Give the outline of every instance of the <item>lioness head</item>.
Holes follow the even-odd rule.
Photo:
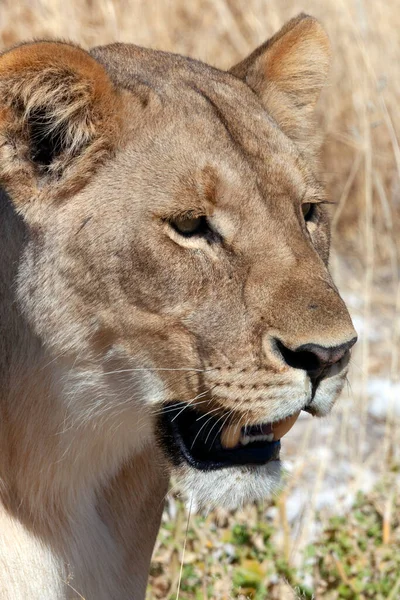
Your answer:
[[[59,42],[39,42],[20,46],[0,56],[0,181],[25,224],[27,242],[19,264],[17,293],[24,318],[56,374],[57,396],[70,426],[115,439],[115,450],[121,460],[139,451],[151,452],[156,444],[200,503],[233,505],[265,495],[279,481],[279,440],[303,409],[319,417],[329,412],[344,384],[350,349],[356,338],[349,314],[328,272],[329,226],[323,191],[315,171],[312,112],[328,70],[329,47],[326,35],[317,21],[302,14],[228,73],[187,58],[119,43],[87,51]]]

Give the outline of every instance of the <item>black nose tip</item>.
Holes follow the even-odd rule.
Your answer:
[[[348,353],[350,349],[357,341],[357,337],[354,337],[348,342],[335,346],[327,347],[311,343],[302,345],[293,350],[286,347],[281,341],[277,340],[277,347],[286,363],[291,367],[307,371],[311,378],[317,378],[323,371],[339,361]]]

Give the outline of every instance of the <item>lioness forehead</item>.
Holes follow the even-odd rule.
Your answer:
[[[151,129],[153,136],[159,140],[169,158],[175,156],[182,169],[190,170],[192,179],[197,179],[201,187],[206,180],[206,189],[212,187],[214,200],[218,201],[216,181],[221,173],[235,186],[242,175],[248,184],[255,179],[262,196],[276,197],[279,189],[279,195],[300,199],[306,194],[320,197],[322,189],[312,172],[307,161],[303,159],[298,147],[281,129],[260,99],[247,84],[233,75],[187,57],[138,47],[131,44],[113,44],[105,47],[94,48],[91,53],[106,69],[116,86],[131,92],[136,100],[140,88],[144,104],[153,102],[154,106],[144,126]],[[137,143],[138,131],[135,127],[132,140]],[[182,185],[188,191],[187,182]],[[189,162],[192,154],[194,163]]]
[[[116,43],[110,45],[93,48],[89,53],[105,67],[110,77],[116,85],[123,87],[136,93],[138,83],[148,87],[164,97],[175,95],[178,88],[181,92],[185,84],[191,87],[212,81],[222,84],[232,85],[244,90],[249,89],[245,84],[229,73],[218,69],[194,59],[176,54],[144,48],[131,44]]]
[[[251,137],[254,145],[248,149],[255,151],[257,141],[265,141],[266,136],[271,138],[271,144],[286,141],[286,148],[297,154],[294,144],[283,134],[258,97],[246,83],[227,72],[222,71],[190,58],[168,53],[137,47],[131,44],[113,44],[109,46],[96,48],[90,52],[96,59],[104,65],[115,85],[130,91],[137,96],[140,85],[144,97],[147,91],[149,102],[152,96],[158,98],[160,109],[173,114],[180,122],[189,121],[194,127],[207,116],[208,122],[217,121],[223,125],[234,142],[239,143]]]

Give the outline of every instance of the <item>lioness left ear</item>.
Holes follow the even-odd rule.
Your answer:
[[[316,19],[301,13],[299,16],[289,21],[281,30],[244,60],[232,68],[230,72],[247,83],[259,96],[269,112],[275,119],[286,134],[300,144],[308,145],[313,110],[327,76],[330,60],[330,46],[328,37],[324,29]]]
[[[95,168],[114,147],[118,138],[118,108],[119,97],[103,66],[80,47],[61,42],[37,42],[30,44],[24,44],[0,55],[0,184],[8,193],[17,210],[26,216],[32,206],[43,205],[43,200],[59,198],[75,191],[86,182]]]

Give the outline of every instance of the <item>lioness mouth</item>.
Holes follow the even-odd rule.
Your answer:
[[[274,460],[278,460],[280,451],[280,440],[291,428],[297,419],[299,412],[279,422],[241,426],[237,424],[224,425],[221,430],[221,418],[203,414],[188,405],[182,407],[182,403],[168,404],[162,412],[160,427],[162,441],[174,463],[178,466],[184,460],[197,469],[204,471],[243,465],[262,465]]]

